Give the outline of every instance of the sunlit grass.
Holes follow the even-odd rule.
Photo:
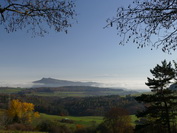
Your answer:
[[[41,120],[48,120],[55,121],[53,120],[58,121],[59,121],[66,118],[73,121],[73,123],[71,124],[66,124],[68,125],[72,125],[70,126],[75,125],[76,125],[78,124],[86,126],[90,126],[94,124],[96,125],[100,124],[103,120],[103,117],[101,116],[77,116],[79,117],[75,116],[61,116],[53,115],[41,114],[40,119]]]

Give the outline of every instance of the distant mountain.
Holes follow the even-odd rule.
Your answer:
[[[33,82],[34,86],[32,87],[54,87],[69,86],[98,86],[99,84],[100,83],[92,82],[78,82],[65,80],[61,80],[50,78],[42,78],[41,80],[35,81]]]

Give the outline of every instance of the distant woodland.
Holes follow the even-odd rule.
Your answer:
[[[68,116],[66,115],[77,116],[104,116],[107,111],[114,107],[120,107],[125,109],[129,111],[131,113],[129,114],[134,114],[139,110],[143,110],[143,105],[137,102],[132,96],[128,95],[124,97],[123,97],[116,95],[105,96],[89,97],[69,97],[65,98],[45,96],[25,95],[14,94],[8,95],[10,94],[0,94],[0,108],[3,109],[7,109],[8,107],[8,103],[10,99],[18,99],[21,101],[32,103],[35,105],[35,111],[37,111],[41,113],[45,113],[55,115]]]

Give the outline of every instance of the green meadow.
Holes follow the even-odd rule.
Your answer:
[[[22,88],[18,87],[14,88],[8,87],[0,87],[0,93],[3,94],[16,94],[18,93],[28,95],[46,96],[51,96],[64,97],[62,98],[67,97],[80,97],[97,96],[102,96],[113,95],[117,95],[124,96],[129,94],[134,95],[139,95],[139,93],[137,92],[126,91],[122,90],[111,89],[105,90],[103,87],[103,90],[100,90],[100,87],[99,90],[96,90],[99,88],[97,88],[93,91],[94,90],[88,91],[87,91],[83,89],[77,90],[78,91],[72,90],[62,90],[62,91],[55,89],[57,90],[53,89],[52,91],[47,91],[43,90],[41,91],[39,90],[38,92],[38,88],[33,91],[33,89]],[[93,89],[92,87],[91,89]]]
[[[70,123],[68,124],[69,123],[64,123],[62,124],[66,124],[69,126],[74,126],[79,124],[85,126],[85,127],[89,126],[96,125],[100,124],[103,120],[103,117],[101,116],[82,116],[78,117],[72,116],[60,116],[54,115],[42,114],[41,112],[40,116],[41,115],[39,119],[39,121],[44,120],[58,121],[59,123],[62,119],[66,119],[71,120],[74,122],[70,124]]]
[[[40,115],[41,115],[39,119],[38,119],[39,121],[44,120],[48,120],[61,122],[59,121],[63,119],[68,119],[74,121],[72,122],[74,123],[70,124],[67,123],[68,126],[73,126],[79,124],[84,126],[87,127],[100,124],[103,120],[103,116],[64,116],[50,115],[41,113]],[[135,125],[135,121],[138,119],[135,115],[131,115],[132,121],[132,125]]]
[[[4,87],[1,87],[0,89],[0,93],[5,94],[17,93],[21,91],[25,90],[25,88],[12,88],[6,87],[8,88]]]

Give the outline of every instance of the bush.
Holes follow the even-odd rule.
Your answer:
[[[26,125],[18,123],[13,123],[15,124],[11,124],[6,127],[6,130],[13,130],[26,131],[34,131],[34,128],[29,125]]]
[[[131,124],[131,117],[130,117],[128,112],[125,109],[121,108],[112,108],[112,109],[108,111],[105,115],[103,120],[105,120],[98,126],[97,130],[102,133],[132,133],[133,131],[133,126]]]
[[[43,132],[56,133],[72,133],[71,129],[67,127],[64,125],[62,125],[56,121],[57,122],[53,121],[42,121],[37,127],[38,130]]]
[[[96,133],[96,131],[95,127],[86,127],[84,128],[85,127],[77,129],[74,133]]]

